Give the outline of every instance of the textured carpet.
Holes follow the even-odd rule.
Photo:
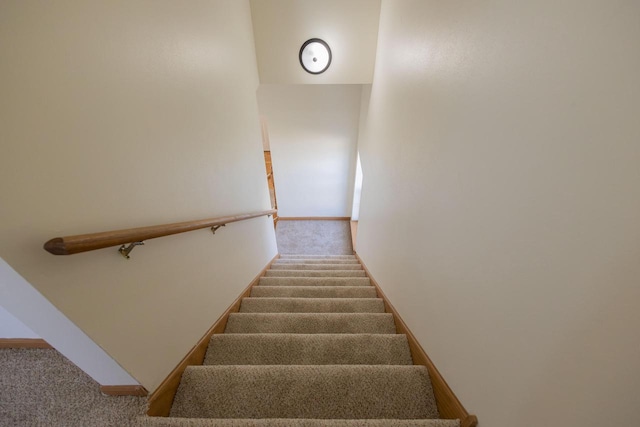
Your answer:
[[[368,286],[253,286],[251,293],[251,297],[287,297],[310,298],[375,298],[377,295],[375,288]]]
[[[268,270],[266,273],[266,277],[366,277],[366,274],[364,270]]]
[[[185,427],[217,426],[222,427],[352,427],[357,426],[420,427],[460,427],[457,420],[438,420],[439,415],[427,368],[413,365],[406,335],[397,334],[393,315],[384,311],[384,305],[358,261],[352,255],[307,255],[286,255],[274,263],[248,297],[242,299],[238,312],[229,315],[224,333],[212,336],[202,366],[188,366],[183,374],[168,419],[146,419],[148,427]]]
[[[351,240],[350,221],[313,220],[295,221],[284,220],[278,222],[276,229],[276,236],[279,253],[284,254],[331,254],[336,255],[345,254],[353,254],[353,250]]]
[[[376,298],[311,298],[257,297],[249,297],[242,300],[239,312],[244,313],[344,313],[384,313],[384,305],[382,299]]]
[[[275,264],[271,266],[271,270],[362,270],[362,266],[359,264],[303,264],[298,263],[294,264]]]
[[[397,420],[391,419],[375,420],[371,419],[349,420],[295,419],[201,419],[189,418],[148,418],[145,425],[149,427],[460,427],[459,420]]]
[[[312,258],[315,259],[356,259],[356,255],[313,255]],[[300,259],[302,258],[307,259],[311,257],[307,255],[291,254],[280,254],[280,259]]]
[[[204,365],[348,365],[411,365],[412,361],[406,337],[405,335],[387,334],[218,334],[212,338],[204,361]]]
[[[201,418],[309,418],[330,419],[391,418],[403,419],[438,418],[438,412],[433,400],[425,398],[433,393],[426,368],[421,366],[361,365],[314,365],[210,366],[190,366],[185,371],[171,410],[171,416]]]
[[[346,259],[332,258],[317,259],[299,258],[282,258],[275,261],[272,265],[289,264],[301,263],[306,264],[358,264],[355,258]]]
[[[231,313],[224,333],[364,333],[395,334],[396,330],[392,314],[382,313]]]
[[[282,277],[269,275],[265,277],[260,278],[259,285],[262,286],[365,286],[369,287],[371,285],[369,277],[337,277],[327,276],[307,277],[306,274],[309,271],[300,271],[298,276],[286,276]],[[352,273],[360,273],[365,274],[365,271],[355,271]],[[271,270],[266,272],[271,273]]]
[[[138,417],[146,411],[147,399],[142,397],[121,396],[115,397],[102,395],[99,391],[99,385],[54,349],[0,349],[0,426],[5,427],[13,426],[90,427],[108,427],[137,426]]]

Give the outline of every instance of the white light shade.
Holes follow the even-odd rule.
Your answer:
[[[332,58],[331,51],[327,43],[320,39],[310,39],[305,42],[300,49],[299,58],[302,67],[308,72],[312,74],[319,74],[325,71],[330,65]]]

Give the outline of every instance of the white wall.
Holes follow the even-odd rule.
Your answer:
[[[14,338],[38,338],[29,328],[33,329],[59,352],[84,371],[101,385],[138,385],[137,381],[133,378],[101,348],[58,310],[2,259],[0,257],[0,299],[9,311],[1,310],[18,322],[17,316],[24,322],[22,329],[31,332],[29,336],[19,335]]]
[[[3,153],[0,157],[0,256],[56,307],[151,392],[277,252],[271,218],[265,217],[231,224],[215,234],[204,230],[147,241],[145,246],[136,248],[127,262],[112,248],[69,256],[53,256],[42,249],[43,242],[54,237],[190,220],[269,209],[256,96],[258,78],[249,1],[193,1],[188,6],[170,1],[106,2],[25,2],[15,0],[0,3],[0,139]]]
[[[312,0],[251,0],[251,5],[260,78],[261,84],[363,84],[372,82],[376,48],[380,0],[324,0],[320,3]],[[328,70],[319,75],[313,75],[304,71],[299,62],[298,56],[302,43],[311,38],[321,38],[329,44],[332,52],[332,62]]]
[[[280,217],[350,217],[352,208],[360,102],[361,85],[261,85],[258,94],[260,111],[268,123],[274,178]]]
[[[361,96],[359,119],[358,145],[366,143],[366,135],[367,121],[371,91],[371,85],[362,85]],[[354,221],[358,221],[359,217],[363,178],[362,166],[359,152],[358,150],[354,183],[354,190],[351,220]]]
[[[640,400],[636,387],[640,379],[640,284],[640,95],[639,2],[622,1],[460,2],[394,0],[383,1],[376,67],[369,112],[366,143],[360,146],[364,180],[357,246],[360,255],[465,406],[478,415],[481,426],[498,427],[636,425]]]
[[[0,338],[25,338],[30,339],[41,338],[0,305]]]

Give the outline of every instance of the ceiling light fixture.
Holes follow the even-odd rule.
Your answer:
[[[332,55],[330,47],[325,41],[317,38],[313,38],[304,42],[299,52],[299,57],[300,63],[304,70],[311,74],[320,74],[327,70],[331,63],[332,59]]]

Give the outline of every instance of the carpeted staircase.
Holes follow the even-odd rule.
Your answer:
[[[383,304],[358,261],[351,255],[283,255],[252,290],[250,297],[243,299],[239,312],[230,314],[224,334],[212,336],[203,366],[189,366],[184,372],[168,418],[145,418],[148,426],[298,427],[405,426],[458,427],[458,420],[440,420],[427,368],[413,365],[406,336],[397,334],[392,313],[385,313]]]

